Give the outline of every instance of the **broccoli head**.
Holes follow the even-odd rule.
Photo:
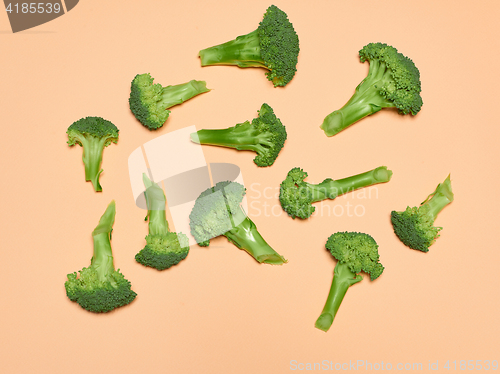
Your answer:
[[[287,14],[272,4],[266,11],[257,29],[248,34],[239,36],[235,39],[219,45],[204,49],[199,52],[202,66],[219,65],[235,65],[242,68],[251,67],[259,67],[267,69],[266,78],[273,83],[274,87],[284,86],[290,82],[295,75],[299,49],[299,40],[293,26],[288,19]]]
[[[370,66],[367,77],[357,86],[354,94],[344,106],[328,115],[321,126],[327,136],[333,136],[361,119],[379,111],[383,108],[397,108],[400,114],[410,114],[415,115],[420,111],[422,104],[420,75],[419,71],[411,59],[398,52],[396,48],[382,43],[370,43],[358,52],[361,62],[368,61]]]
[[[103,191],[99,181],[99,177],[103,170],[101,168],[103,149],[112,143],[117,143],[119,134],[118,128],[110,122],[100,117],[85,117],[75,122],[67,128],[68,139],[67,144],[71,146],[78,144],[83,147],[83,161],[85,168],[85,177],[86,181],[91,181],[95,191]]]
[[[275,161],[284,145],[287,135],[285,127],[269,105],[264,103],[261,107],[257,118],[253,119],[252,122],[246,121],[235,126],[224,129],[208,129],[200,130],[195,133],[191,134],[191,139],[198,144],[203,144],[214,145],[232,148],[239,150],[249,150],[257,153],[254,162],[257,166],[262,167],[271,166]]]
[[[201,193],[197,199],[190,215],[190,226],[192,234],[200,246],[208,246],[212,238],[223,235],[231,242],[239,248],[244,250],[260,263],[275,264],[282,264],[287,261],[271,248],[257,230],[256,226],[245,213],[240,205],[245,193],[245,187],[236,182],[223,181]]]
[[[145,220],[149,220],[149,232],[146,238],[146,245],[135,257],[136,261],[146,266],[152,267],[161,270],[167,269],[185,259],[189,252],[189,241],[186,235],[180,233],[170,232],[165,210],[166,202],[166,198],[164,193],[160,186],[152,181],[143,173],[143,179],[146,189],[144,193],[148,210]]]
[[[169,116],[170,112],[168,108],[181,104],[195,96],[210,91],[206,86],[206,82],[193,80],[186,83],[164,87],[159,84],[153,84],[153,78],[148,74],[138,74],[132,81],[129,101],[129,105],[132,112],[139,121],[142,124],[150,130],[155,130],[163,126]]]
[[[113,256],[110,241],[112,228],[115,216],[115,202],[112,201],[101,218],[98,225],[92,233],[94,245],[93,255],[90,266],[79,271],[79,276],[76,272],[67,275],[68,280],[65,283],[66,292],[68,297],[71,301],[75,301],[83,308],[94,313],[108,312],[114,309],[128,304],[134,300],[136,296],[135,292],[131,290],[131,284],[119,271],[114,269]]]
[[[444,182],[438,185],[435,191],[418,207],[407,207],[405,211],[400,212],[394,211],[391,212],[391,220],[395,234],[408,247],[424,252],[428,252],[430,247],[436,240],[439,236],[442,227],[435,227],[434,222],[439,212],[454,200],[454,195],[451,188],[451,181],[449,175]]]
[[[280,186],[280,191],[279,200],[282,207],[293,220],[297,217],[303,219],[309,218],[315,210],[313,203],[328,199],[334,199],[339,196],[354,190],[380,183],[388,182],[392,176],[392,171],[388,170],[386,166],[382,166],[367,172],[338,180],[333,180],[329,178],[318,184],[311,184],[304,181],[308,174],[300,168],[297,167],[290,170],[287,176]]]
[[[334,271],[334,276],[327,300],[322,312],[315,325],[317,328],[326,332],[331,326],[338,310],[349,287],[361,281],[363,278],[359,273],[364,272],[370,275],[372,282],[382,274],[384,267],[379,261],[378,246],[374,239],[368,234],[353,232],[337,232],[329,237],[326,244],[326,248],[337,261]]]

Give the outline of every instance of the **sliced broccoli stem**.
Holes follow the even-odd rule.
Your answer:
[[[454,200],[454,196],[451,187],[451,181],[449,175],[443,183],[439,184],[435,191],[421,204],[424,205],[428,205],[430,209],[429,210],[429,214],[432,215],[433,220],[435,220],[440,211]]]
[[[191,80],[191,81],[182,84],[174,85],[163,87],[162,96],[162,103],[166,105],[166,108],[168,108],[181,104],[199,94],[210,91],[206,86],[206,82],[202,81]]]
[[[198,144],[204,144],[235,148],[235,149],[240,150],[264,151],[265,150],[262,144],[272,146],[273,144],[270,140],[272,134],[259,133],[252,128],[249,122],[237,126],[224,129],[206,129],[200,130],[195,133],[191,134],[191,139]]]
[[[315,323],[315,327],[323,331],[328,331],[332,324],[338,310],[349,287],[356,283],[360,282],[363,279],[361,275],[351,272],[347,264],[343,264],[338,262],[334,270],[334,274],[332,283],[327,300],[320,316]]]
[[[103,138],[91,137],[90,135],[88,139],[80,139],[81,143],[83,147],[83,154],[82,158],[85,168],[85,177],[86,181],[91,181],[93,185],[95,191],[103,191],[99,181],[99,177],[103,170],[101,168],[104,145],[107,139],[108,138]]]
[[[260,263],[265,263],[269,264],[280,265],[287,262],[284,258],[275,251],[264,239],[257,230],[257,228],[253,221],[249,219],[241,208],[230,217],[233,223],[233,228],[224,234],[226,237],[238,247],[246,251]]]
[[[334,199],[339,196],[354,190],[380,183],[384,183],[390,180],[392,175],[392,171],[388,170],[386,166],[382,166],[367,172],[345,178],[336,180],[328,179],[318,184],[310,184],[306,182],[308,186],[313,192],[313,203],[327,199]]]
[[[267,67],[261,56],[258,29],[248,34],[239,36],[235,39],[219,45],[214,46],[204,49],[199,52],[202,66],[217,65],[235,65],[241,67],[262,67],[267,69]]]
[[[114,223],[116,209],[114,201],[109,204],[105,212],[101,218],[98,225],[92,233],[94,246],[93,256],[91,260],[91,267],[94,268],[98,276],[99,280],[104,281],[110,280],[107,276],[115,271],[111,246],[110,242],[112,227]]]

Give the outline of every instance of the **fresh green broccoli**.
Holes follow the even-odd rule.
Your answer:
[[[241,68],[252,67],[259,67],[267,69],[266,78],[276,86],[284,86],[290,82],[295,75],[299,48],[299,40],[293,26],[287,18],[287,14],[272,4],[266,11],[257,29],[248,34],[239,36],[235,39],[219,45],[204,49],[199,52],[202,66],[219,65],[236,65]]]
[[[382,166],[370,171],[349,177],[337,180],[333,180],[329,178],[318,184],[311,184],[304,181],[308,174],[301,169],[297,167],[290,170],[285,180],[281,183],[279,199],[282,207],[294,220],[297,217],[305,219],[311,216],[315,209],[312,203],[328,199],[334,199],[339,196],[354,190],[380,183],[388,182],[392,176],[392,171],[388,170],[386,166]]]
[[[346,293],[349,287],[361,281],[364,278],[358,273],[363,272],[369,274],[372,281],[379,277],[383,273],[384,267],[379,261],[378,246],[374,239],[368,234],[353,232],[337,232],[329,237],[326,244],[326,248],[332,255],[338,261],[334,269],[334,276],[327,300],[320,316],[315,323],[315,327],[326,332],[331,326]]]
[[[153,78],[148,74],[139,74],[132,80],[129,102],[130,108],[134,115],[143,125],[151,130],[155,130],[163,126],[169,116],[170,112],[168,108],[181,104],[197,95],[210,91],[206,86],[206,82],[193,80],[186,83],[164,87],[159,84],[153,84]]]
[[[115,204],[114,199],[108,206],[105,212],[100,219],[99,223],[92,233],[94,246],[93,255],[90,266],[79,271],[79,277],[76,272],[67,275],[68,280],[65,283],[66,292],[69,299],[76,302],[83,308],[89,311],[98,313],[107,312],[130,303],[135,299],[136,293],[132,291],[130,282],[120,273],[119,269],[115,271],[113,260],[113,256],[110,242],[112,229],[115,217]]]
[[[149,233],[146,237],[146,245],[135,257],[136,261],[146,266],[152,267],[161,270],[167,269],[183,260],[187,257],[189,250],[189,241],[186,235],[180,233],[170,232],[168,223],[166,219],[166,213],[165,209],[166,199],[164,192],[157,184],[153,182],[143,173],[143,179],[146,189],[144,193],[148,210],[145,220],[149,220]]]
[[[203,144],[214,145],[232,148],[239,150],[249,150],[257,153],[254,162],[257,166],[263,167],[270,166],[274,163],[284,145],[287,135],[285,127],[269,105],[264,103],[260,108],[258,117],[252,120],[252,122],[246,121],[235,126],[224,129],[204,129],[191,134],[191,139],[198,144]]]
[[[451,188],[450,174],[443,183],[439,184],[434,192],[428,196],[426,200],[418,207],[407,207],[405,211],[400,212],[394,211],[391,212],[391,220],[395,234],[408,247],[424,252],[428,252],[430,247],[439,236],[439,232],[443,227],[435,227],[434,222],[440,211],[454,200],[454,195]]]
[[[209,188],[200,194],[196,201],[190,215],[190,226],[192,234],[200,246],[208,246],[212,238],[223,235],[231,242],[239,248],[245,250],[260,263],[280,265],[287,261],[270,247],[257,230],[256,225],[250,219],[243,210],[240,204],[245,194],[245,187],[236,182],[223,181],[218,183],[213,187]]]
[[[103,149],[112,143],[117,143],[119,134],[118,128],[110,122],[100,117],[85,117],[75,122],[67,128],[68,139],[67,143],[71,146],[78,144],[83,147],[83,161],[85,168],[85,179],[92,182],[95,191],[103,191],[99,181],[99,177],[103,170],[101,168]]]
[[[383,108],[389,108],[396,107],[400,114],[410,114],[415,115],[420,111],[422,104],[420,74],[412,60],[399,53],[396,48],[382,43],[370,43],[364,47],[359,52],[361,62],[369,61],[369,71],[367,77],[357,86],[354,94],[344,106],[328,115],[321,126],[327,136],[333,136],[361,119],[379,111]]]

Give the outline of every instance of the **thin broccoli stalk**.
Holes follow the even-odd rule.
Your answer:
[[[94,246],[93,256],[91,260],[91,267],[94,268],[98,276],[99,280],[103,282],[109,280],[114,287],[117,284],[108,276],[115,271],[111,245],[110,243],[112,228],[114,223],[116,207],[114,203],[111,203],[101,218],[98,225],[92,233]]]
[[[166,212],[165,207],[166,199],[162,189],[151,188],[156,185],[148,179],[144,173],[143,179],[148,192],[144,194],[146,199],[146,204],[148,208],[148,213],[144,220],[149,220],[148,225],[149,235],[166,235],[169,231],[169,226],[166,217]]]
[[[427,205],[429,208],[427,214],[432,217],[433,222],[441,211],[443,209],[454,200],[453,191],[452,193],[450,177],[449,175],[446,180],[442,183],[438,185],[436,189],[433,193],[429,195],[427,199],[421,204],[422,206]]]
[[[391,71],[387,68],[385,63],[373,59],[370,63],[369,72],[366,78],[357,86],[354,94],[346,104],[342,108],[331,113],[325,118],[323,123],[320,127],[324,130],[327,136],[332,136],[345,129],[363,118],[379,111],[383,108],[395,107],[395,104],[380,94],[380,88],[385,84],[392,80]]]
[[[246,251],[260,263],[279,265],[286,263],[286,260],[275,251],[264,239],[258,231],[256,226],[252,220],[248,217],[240,207],[235,214],[231,215],[231,221],[234,228],[223,234],[226,237],[239,248]]]
[[[375,169],[364,173],[337,180],[328,179],[318,184],[310,184],[305,182],[312,192],[313,200],[312,202],[322,201],[326,199],[334,199],[339,196],[354,190],[380,183],[388,182],[391,178],[393,172],[384,167],[379,167]]]
[[[259,35],[258,30],[256,30],[248,34],[239,36],[235,39],[224,43],[201,50],[199,54],[202,66],[215,65],[235,65],[241,67],[260,67],[268,69],[261,56]]]
[[[234,148],[238,150],[249,150],[257,152],[265,152],[265,148],[261,145],[263,144],[270,147],[274,144],[271,140],[273,134],[269,133],[260,133],[250,126],[249,122],[247,127],[245,124],[224,129],[206,129],[200,130],[195,133],[191,134],[191,139],[198,144],[213,145]]]
[[[191,81],[182,84],[174,85],[163,87],[162,96],[162,103],[168,108],[181,104],[199,94],[204,93],[209,91],[206,87],[206,83],[202,81],[191,80]]]
[[[328,331],[332,324],[338,310],[349,287],[359,282],[364,278],[360,275],[356,274],[349,270],[349,266],[347,264],[338,262],[334,270],[334,276],[327,300],[320,316],[315,323],[315,327],[324,331]]]
[[[102,161],[104,145],[108,140],[108,138],[104,138],[90,137],[89,136],[90,140],[86,138],[82,136],[78,138],[82,144],[83,150],[83,154],[82,159],[84,164],[85,172],[85,180],[90,181],[93,185],[95,191],[103,191],[99,181],[100,174],[102,173],[101,165]]]

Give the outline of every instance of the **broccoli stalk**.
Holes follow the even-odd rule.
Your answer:
[[[266,74],[268,80],[273,82],[274,87],[283,86],[290,82],[296,71],[296,67],[299,50],[299,39],[285,12],[272,5],[266,11],[257,29],[245,35],[238,36],[235,40],[201,50],[199,54],[202,66],[219,65],[235,65],[242,68],[253,67],[264,68],[268,70]]]
[[[143,125],[151,130],[155,130],[163,126],[168,118],[170,113],[167,109],[180,104],[202,93],[210,91],[206,86],[206,82],[193,80],[186,83],[164,87],[159,84],[153,84],[154,79],[148,74],[139,74],[132,80],[129,102],[130,108],[134,115]]]
[[[327,136],[333,136],[361,119],[377,112],[384,108],[396,107],[401,114],[409,114],[416,115],[420,110],[422,105],[420,75],[419,71],[411,60],[400,53],[395,48],[382,43],[370,43],[364,47],[359,52],[361,62],[369,61],[369,71],[367,77],[357,86],[354,94],[342,108],[331,113],[325,118],[321,127]]]
[[[115,215],[115,203],[114,199],[108,206],[101,218],[98,225],[92,233],[94,246],[93,254],[90,266],[79,271],[79,277],[76,272],[67,275],[68,280],[65,283],[66,292],[69,299],[76,302],[83,308],[89,311],[98,313],[103,312],[108,312],[114,309],[128,304],[134,300],[136,296],[135,292],[131,290],[131,284],[119,271],[114,268],[113,256],[110,242],[112,227],[114,223]]]
[[[391,220],[395,234],[408,247],[424,252],[428,252],[430,247],[436,240],[439,236],[442,227],[435,227],[434,222],[438,214],[449,204],[454,200],[454,195],[451,188],[450,174],[443,183],[439,184],[434,192],[430,194],[424,202],[418,207],[407,207],[405,211],[400,212],[394,211],[391,212]]]
[[[308,174],[299,168],[294,168],[290,170],[285,180],[281,183],[279,199],[282,207],[294,220],[297,217],[305,219],[311,216],[315,209],[312,203],[329,199],[334,199],[339,196],[354,190],[380,183],[389,182],[392,176],[392,171],[388,170],[386,166],[382,166],[370,171],[342,179],[336,180],[328,178],[318,184],[311,184],[304,181]]]
[[[244,250],[260,263],[272,264],[279,265],[287,262],[284,258],[275,251],[263,238],[258,231],[256,226],[242,209],[240,204],[245,193],[245,188],[240,183],[226,181],[217,183],[217,184],[201,193],[197,199],[190,215],[190,222],[191,232],[200,246],[208,246],[212,238],[223,235],[231,242],[239,248]]]
[[[225,129],[203,129],[191,134],[191,140],[199,144],[213,145],[233,148],[237,150],[249,150],[258,153],[254,159],[254,163],[261,167],[271,166],[275,161],[284,145],[287,135],[285,127],[275,115],[273,110],[269,105],[264,103],[260,108],[258,117],[252,120],[252,122],[246,121],[233,127]]]
[[[363,278],[359,273],[362,271],[370,275],[371,280],[378,278],[382,273],[384,269],[383,265],[379,262],[378,245],[370,235],[356,232],[339,232],[330,236],[326,244],[326,248],[338,261],[334,269],[334,276],[327,300],[320,316],[315,323],[315,327],[326,332],[331,326],[340,306],[349,287],[361,281]]]
[[[117,127],[109,121],[99,117],[86,117],[75,122],[67,128],[68,139],[67,144],[71,146],[78,144],[83,147],[83,161],[85,168],[85,177],[86,181],[91,181],[95,191],[103,191],[99,181],[99,177],[103,170],[101,168],[103,149],[112,143],[117,143],[119,131]]]
[[[161,270],[167,269],[185,259],[189,252],[189,241],[186,235],[179,233],[171,232],[166,217],[166,213],[165,209],[166,199],[164,192],[157,184],[153,182],[143,173],[143,179],[146,189],[144,193],[148,210],[145,220],[149,220],[148,226],[149,232],[146,238],[146,245],[135,257],[136,261],[146,266],[152,267]]]

